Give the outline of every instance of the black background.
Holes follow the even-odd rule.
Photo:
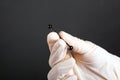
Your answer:
[[[47,74],[50,69],[49,64],[48,66],[49,53],[50,55],[46,41],[46,37],[49,32],[48,28],[47,30],[47,25],[50,23],[54,25],[54,28],[58,31],[63,30],[72,34],[80,38],[87,40],[89,40],[99,45],[107,50],[113,54],[120,56],[120,24],[120,0],[0,0],[0,55],[0,59],[1,63],[0,64],[1,80],[47,80]]]

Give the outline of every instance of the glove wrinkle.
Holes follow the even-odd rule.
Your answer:
[[[48,79],[51,80],[55,80],[65,76],[71,69],[73,69],[74,64],[75,66],[75,60],[72,58],[70,58],[66,60],[61,63],[56,64],[53,68],[52,66],[52,68],[48,74]]]
[[[49,60],[49,64],[51,67],[55,65],[55,64],[59,62],[63,59],[65,58],[67,50],[66,43],[61,39],[59,40],[54,44],[53,49],[51,52]]]

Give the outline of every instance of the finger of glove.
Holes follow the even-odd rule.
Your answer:
[[[47,36],[47,42],[49,47],[50,53],[52,49],[52,48],[56,41],[60,39],[58,34],[55,32],[50,32]]]
[[[50,58],[49,59],[49,63],[50,67],[52,67],[59,62],[65,58],[67,51],[67,46],[65,42],[61,39],[59,39],[54,45],[51,51]]]
[[[68,73],[73,75],[73,73],[71,71],[73,68],[75,64],[75,61],[72,57],[68,59],[57,64],[52,68],[48,74],[47,78],[48,76],[48,80],[55,80],[60,79],[66,77],[64,76],[68,74]],[[69,73],[70,72],[72,73]]]
[[[109,53],[104,49],[89,41],[85,41],[76,37],[73,36],[63,31],[62,31],[58,34],[62,37],[61,38],[65,40],[68,44],[73,46],[73,52],[80,53],[78,54],[75,54],[74,53],[74,58],[79,61],[80,59],[82,62],[82,63],[94,66],[95,67],[97,67],[101,65],[99,64],[103,64],[107,61],[110,61],[108,60],[109,56]],[[85,54],[80,56],[79,54],[80,54]]]
[[[79,53],[82,54],[87,53],[91,50],[93,50],[91,49],[95,47],[95,44],[89,41],[85,41],[76,37],[73,36],[63,31],[62,30],[59,34],[62,39],[65,40],[65,43],[66,41],[69,45],[73,46],[73,52]]]

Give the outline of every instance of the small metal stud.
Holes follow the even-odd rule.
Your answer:
[[[73,48],[74,47],[69,45],[69,50],[72,50]]]
[[[48,30],[49,28],[52,32],[53,30],[53,28],[51,24],[49,24],[48,26]]]

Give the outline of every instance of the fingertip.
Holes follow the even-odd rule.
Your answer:
[[[55,41],[59,39],[59,35],[55,32],[50,32],[47,36],[47,42],[50,43],[51,41]]]
[[[74,37],[70,34],[64,31],[60,31],[59,33],[60,37],[66,40],[70,38],[72,38]]]
[[[61,36],[62,36],[67,32],[64,31],[60,31],[59,34]]]

